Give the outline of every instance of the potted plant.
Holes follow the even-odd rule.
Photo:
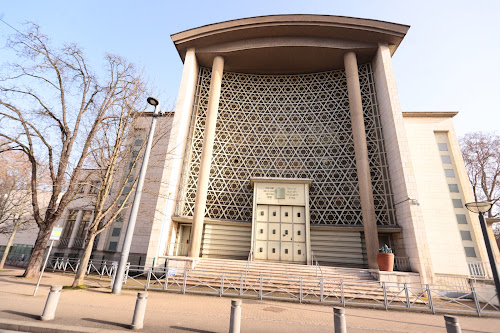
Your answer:
[[[389,248],[386,243],[384,246],[379,249],[379,252],[377,256],[377,261],[379,268],[380,271],[393,271],[394,261],[394,255],[391,248]]]

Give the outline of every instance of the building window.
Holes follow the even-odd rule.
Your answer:
[[[442,151],[448,151],[448,148],[446,143],[438,143],[439,150]]]
[[[451,161],[451,157],[448,155],[441,155],[442,163],[445,164],[449,164],[453,163]]]
[[[64,238],[70,238],[72,233],[73,227],[76,221],[79,210],[70,210],[69,213],[64,229],[62,236]]]
[[[81,193],[85,193],[85,190],[86,186],[85,185],[81,185],[80,189],[79,189],[78,193],[83,194]]]
[[[84,210],[83,213],[80,224],[79,225],[77,233],[75,237],[76,238],[83,239],[85,236],[86,231],[90,222],[92,215],[92,211],[90,210]]]
[[[451,178],[455,178],[455,174],[453,169],[445,169],[445,173],[446,177]]]
[[[110,242],[108,248],[109,251],[115,251],[117,250],[117,246],[118,242]]]
[[[452,199],[454,208],[463,208],[462,200],[460,199]]]
[[[465,214],[456,214],[456,216],[458,224],[467,224],[467,219]]]
[[[90,191],[89,189],[89,194],[97,194],[100,190],[101,182],[99,181],[92,181],[91,184]]]
[[[463,231],[461,230],[460,232],[462,240],[472,240],[471,233],[468,231]]]
[[[464,247],[465,252],[467,257],[474,257],[474,258],[476,257],[476,253],[474,247]]]
[[[113,237],[120,236],[121,228],[114,228],[112,232],[112,235]]]
[[[456,184],[448,184],[449,188],[449,191],[453,193],[459,193],[458,185]]]

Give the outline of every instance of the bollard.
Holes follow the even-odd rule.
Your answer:
[[[142,329],[143,327],[144,317],[146,308],[148,292],[138,292],[133,318],[130,328],[134,330]]]
[[[235,300],[231,300],[231,305],[230,322],[229,333],[240,333],[241,323],[241,307],[242,301],[241,299],[237,299]]]
[[[444,315],[445,322],[446,328],[447,333],[460,333],[462,332],[461,329],[458,319],[458,317],[454,316],[452,316]]]
[[[54,285],[56,286],[51,286],[50,292],[49,292],[43,312],[44,313],[40,316],[40,320],[45,321],[51,320],[55,318],[55,313],[58,303],[59,298],[61,294],[62,286],[58,285]]]
[[[345,309],[343,308],[335,307],[333,308],[334,312],[334,333],[347,333],[346,324],[345,313]]]

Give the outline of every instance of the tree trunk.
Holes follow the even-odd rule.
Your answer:
[[[44,254],[51,234],[52,228],[45,225],[40,228],[40,229],[27,267],[22,277],[33,278],[39,276],[42,264],[44,258]]]
[[[14,228],[6,246],[4,253],[0,262],[0,270],[2,270],[4,269],[4,265],[10,250],[12,244],[16,233],[18,229],[20,226],[21,219],[19,218],[16,222]]]
[[[80,263],[73,282],[72,287],[76,287],[84,284],[84,281],[87,268],[92,251],[93,247],[94,240],[96,235],[90,231],[85,243],[84,251],[80,260]]]

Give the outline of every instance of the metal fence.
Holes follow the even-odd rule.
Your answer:
[[[205,294],[223,296],[233,296],[263,299],[268,299],[328,304],[345,306],[350,305],[377,307],[388,309],[395,308],[433,312],[450,312],[500,316],[500,308],[496,303],[496,294],[492,288],[480,288],[469,285],[465,288],[460,288],[456,286],[374,282],[358,283],[343,281],[329,280],[322,278],[309,278],[289,279],[263,276],[253,277],[222,273],[205,272],[196,270],[179,272],[175,269],[157,268],[149,268],[142,266],[129,266],[126,272],[123,288],[170,291],[171,292]]]
[[[149,267],[127,264],[123,288],[151,290],[224,296],[293,301],[304,303],[319,303],[344,306],[351,305],[377,307],[388,309],[402,309],[433,312],[431,313],[448,312],[500,316],[500,308],[494,287],[476,287],[473,279],[445,279],[437,280],[439,284],[430,285],[381,282],[356,282],[326,279],[322,277],[313,277],[294,279],[278,278],[261,275],[257,276],[248,276],[244,273],[239,274],[218,273],[195,270],[181,271],[174,268],[158,267]],[[117,266],[117,262],[97,260],[90,260],[87,269],[87,274],[98,274],[100,278],[109,278],[113,280]],[[60,258],[50,257],[47,266],[47,270],[75,273],[80,264],[80,259]]]

